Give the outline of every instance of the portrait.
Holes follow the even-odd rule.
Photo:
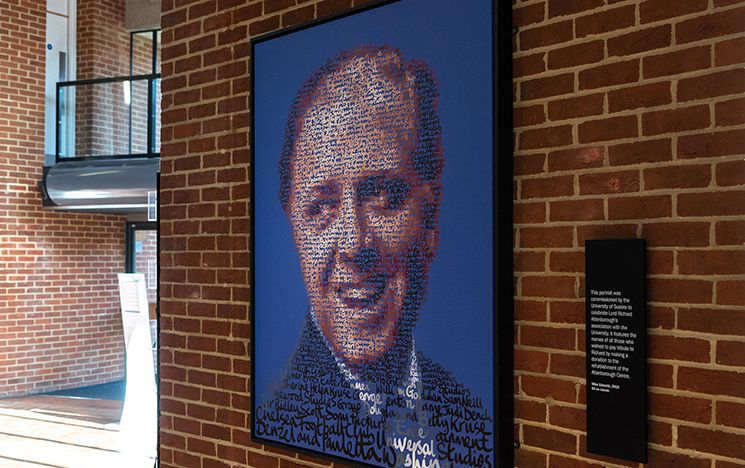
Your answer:
[[[447,2],[407,0],[389,3],[295,31],[254,41],[252,52],[252,325],[252,436],[254,440],[375,466],[498,466],[504,437],[497,424],[499,373],[495,367],[494,168],[490,2],[472,2],[475,9],[454,21]],[[470,27],[467,55],[459,59],[443,54],[442,44],[453,38],[434,31],[444,26],[454,29]]]

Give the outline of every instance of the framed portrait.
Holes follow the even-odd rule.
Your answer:
[[[512,243],[511,14],[509,2],[482,0],[399,0],[380,2],[252,40],[251,47],[251,362],[251,431],[253,441],[357,465],[391,467],[513,466],[512,362]]]

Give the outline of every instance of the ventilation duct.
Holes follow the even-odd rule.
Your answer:
[[[156,183],[160,162],[158,157],[148,159],[120,159],[77,161],[68,161],[46,168],[40,186],[46,208],[56,210],[86,211],[101,213],[115,213],[119,214],[146,213],[148,206],[148,192],[156,192]]]

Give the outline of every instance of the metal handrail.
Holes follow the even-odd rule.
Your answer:
[[[56,87],[56,110],[55,161],[79,161],[95,159],[151,158],[161,156],[155,147],[155,89],[154,82],[162,77],[160,73],[133,75],[124,76],[57,82]],[[60,157],[62,141],[61,129],[62,125],[61,93],[63,89],[71,87],[122,82],[130,82],[147,80],[148,85],[147,114],[147,153],[131,153],[131,142],[132,124],[131,120],[132,108],[132,103],[130,99],[129,108],[130,117],[129,126],[130,141],[129,146],[130,150],[128,154],[101,155],[95,156],[74,156]]]

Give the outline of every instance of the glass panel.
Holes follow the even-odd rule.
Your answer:
[[[160,152],[161,138],[161,98],[162,98],[160,85],[162,80],[156,79],[154,82],[154,129],[154,145],[153,152],[158,153]]]
[[[154,73],[153,69],[152,58],[153,36],[155,34],[151,31],[132,33],[132,75],[142,75]]]
[[[142,154],[148,152],[147,143],[148,113],[148,80],[138,80],[132,82],[132,86],[131,101],[132,105],[131,110],[132,115],[131,118],[132,126],[131,130],[132,146],[130,154]]]
[[[115,82],[92,85],[80,85],[71,89],[75,94],[75,156],[100,156],[120,154],[127,154],[129,149],[129,103],[131,99],[130,82]]]
[[[161,32],[159,29],[157,32],[157,39],[156,64],[156,68],[155,73],[160,73],[161,71],[161,46],[162,42],[161,37]]]
[[[112,156],[148,153],[147,131],[148,127],[148,79],[139,79],[104,83],[82,84],[62,87],[60,95],[61,109],[61,140],[60,156],[64,158],[79,157]],[[159,118],[159,106],[156,116]],[[159,122],[154,125],[159,128]],[[74,139],[74,144],[69,141]]]
[[[60,125],[56,128],[55,138],[59,138],[60,145],[59,152],[59,157],[70,157],[74,156],[74,148],[71,147],[74,145],[74,112],[70,111],[75,108],[75,88],[62,87],[59,91],[58,100],[59,98]]]
[[[145,276],[148,302],[155,305],[157,296],[157,230],[135,230],[133,251],[134,257],[133,265],[135,273],[143,273]]]

